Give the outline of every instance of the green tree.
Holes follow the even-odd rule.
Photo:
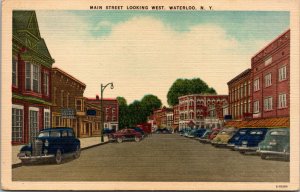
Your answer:
[[[141,103],[140,103],[144,114],[142,114],[146,116],[146,119],[153,111],[154,110],[160,108],[162,106],[162,102],[161,101],[157,96],[150,94],[148,95],[146,95],[142,98]]]
[[[119,106],[127,106],[127,102],[125,98],[120,96],[119,96],[115,99],[117,99]]]
[[[193,79],[178,79],[173,83],[168,92],[167,97],[167,101],[170,106],[174,106],[174,105],[178,104],[178,97],[190,94],[202,94],[206,93],[211,94],[216,94],[216,92],[214,88],[208,86],[204,81],[199,78],[195,78]]]
[[[117,99],[119,106],[119,129],[122,129],[128,126],[128,108],[126,99],[123,97],[119,97],[121,96],[117,97]]]

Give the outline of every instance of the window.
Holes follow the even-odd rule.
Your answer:
[[[287,107],[287,105],[286,94],[284,93],[280,94],[279,95],[279,99],[278,108],[283,108]]]
[[[265,75],[265,79],[264,77],[265,81],[265,87],[271,86],[272,84],[272,76],[270,72],[269,74]]]
[[[250,80],[248,83],[248,96],[250,96],[251,92]]]
[[[254,80],[254,91],[258,91],[260,89],[259,84],[259,79],[255,79],[257,80]]]
[[[268,97],[264,99],[264,110],[272,110],[272,97]]]
[[[254,104],[253,112],[255,113],[259,113],[259,101],[255,101]]]
[[[279,68],[279,81],[285,80],[286,78],[286,66],[282,66],[284,67]]]
[[[38,110],[40,109],[36,108],[33,108],[29,109],[29,117],[30,121],[29,122],[30,136],[30,140],[34,140],[38,135]]]
[[[44,73],[44,84],[43,85],[44,89],[44,93],[45,95],[49,95],[49,74],[48,73]]]
[[[251,100],[248,100],[248,113],[252,112],[251,111]]]
[[[76,107],[77,111],[82,111],[82,100],[81,99],[77,99],[76,102]]]
[[[57,90],[55,86],[53,89],[53,104],[56,105],[56,90]]]
[[[12,60],[12,84],[13,86],[17,86],[17,65],[18,63],[16,59],[14,57]]]
[[[61,90],[61,107],[64,107],[64,90]]]
[[[44,111],[44,128],[50,128],[50,110],[46,109]]]
[[[39,93],[40,91],[40,67],[38,65],[32,64],[28,62],[26,62],[25,82],[25,86],[26,90],[30,90]]]
[[[265,60],[265,65],[270,65],[268,64],[272,63],[272,57],[270,57]]]
[[[66,106],[68,109],[69,105],[69,93],[67,93],[66,96]]]
[[[23,134],[23,106],[13,106],[12,111],[12,141],[15,142],[22,142]]]
[[[246,98],[247,94],[247,83],[245,83],[244,86],[244,95]]]

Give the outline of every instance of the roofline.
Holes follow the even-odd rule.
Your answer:
[[[251,70],[253,69],[249,68],[245,70],[236,76],[228,82],[227,81],[227,85],[228,85],[234,82],[240,78],[245,76],[249,74],[250,72],[251,74]]]
[[[281,36],[290,31],[290,28],[288,29],[279,35],[265,46],[257,52],[251,57],[251,60],[255,57],[261,52],[273,43],[278,40]]]
[[[202,94],[188,94],[190,95],[186,95],[178,97],[178,99],[183,97],[194,96],[207,96],[211,97],[212,96],[217,97],[226,96],[230,96],[228,95],[216,95],[210,94],[212,95],[208,94],[210,95]]]
[[[117,101],[117,99],[115,98],[104,98],[101,100],[106,101]],[[100,97],[99,100],[95,99],[97,98],[92,98],[84,97],[88,100],[91,101],[101,101]]]
[[[65,75],[71,79],[75,81],[80,84],[86,88],[86,84],[77,79],[73,76],[69,74],[61,69],[57,67],[53,67],[52,70],[53,71],[57,71]]]

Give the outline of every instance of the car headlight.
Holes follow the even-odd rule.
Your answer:
[[[248,142],[246,141],[242,141],[242,144],[246,145]]]
[[[49,143],[47,139],[45,142],[45,146],[48,147],[49,145]]]

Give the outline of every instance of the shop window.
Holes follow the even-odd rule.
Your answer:
[[[22,106],[18,107],[13,107],[12,110],[12,141],[15,142],[22,142],[23,136],[23,108]]]
[[[49,110],[45,110],[44,113],[44,128],[50,128],[50,111]]]

